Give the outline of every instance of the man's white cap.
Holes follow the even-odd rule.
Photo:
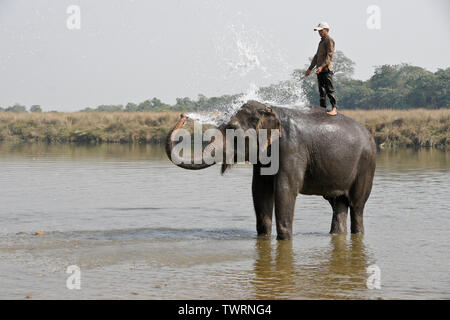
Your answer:
[[[320,22],[317,27],[314,28],[314,31],[318,31],[327,28],[325,29],[329,29],[329,26],[327,22]]]

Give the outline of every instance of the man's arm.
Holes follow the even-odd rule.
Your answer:
[[[308,69],[310,71],[316,66],[317,62],[317,52],[314,56]]]
[[[313,68],[316,66],[317,62],[317,53],[316,53],[312,60],[312,61],[308,69],[306,70],[305,75],[305,76],[309,76]]]

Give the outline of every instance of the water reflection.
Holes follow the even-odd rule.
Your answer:
[[[252,282],[254,289],[255,299],[318,298],[333,299],[360,298],[367,292],[366,283],[367,276],[366,269],[370,264],[368,251],[361,235],[331,235],[329,245],[319,249],[303,253],[294,251],[292,241],[278,241],[274,244],[270,240],[258,239],[255,246],[256,252],[256,257],[254,265],[254,272],[255,276]]]
[[[319,295],[322,298],[353,298],[356,296],[361,296],[361,291],[366,291],[366,277],[367,279],[366,269],[369,264],[368,253],[363,241],[363,236],[359,235],[351,235],[349,243],[346,235],[333,235],[330,240],[330,245],[328,249],[324,254],[327,257],[319,267],[316,274],[317,278],[318,286],[324,289],[323,293]],[[337,292],[340,296],[335,296]]]
[[[153,159],[163,159],[168,161],[165,153],[163,145],[145,144],[78,144],[74,143],[60,144],[34,143],[12,143],[0,142],[0,156],[3,158],[8,157],[19,156],[23,157],[31,156],[35,158],[43,157],[47,158],[52,157],[60,157],[78,159],[111,159],[130,160]]]
[[[103,159],[101,158],[128,160],[153,159],[159,159],[168,161],[165,155],[164,146],[161,144],[98,144],[94,145],[70,143],[65,144],[29,143],[14,143],[0,142],[0,158],[16,156],[50,157],[61,156],[78,159],[82,158]],[[377,152],[377,168],[381,168],[391,170],[410,170],[415,168],[426,169],[448,169],[449,165],[449,153],[445,151],[434,149],[411,149],[401,148],[399,149],[382,149]]]
[[[289,295],[295,292],[295,286],[292,286],[292,282],[293,274],[295,269],[294,264],[294,257],[292,245],[292,241],[276,241],[276,249],[275,258],[272,257],[272,244],[270,240],[264,239],[258,239],[255,246],[257,254],[254,265],[254,271],[255,277],[252,283],[255,288],[255,299],[268,299],[281,298]]]
[[[448,170],[449,166],[449,153],[445,151],[436,149],[426,149],[424,148],[420,149],[403,148],[399,149],[384,149],[377,152],[377,157],[376,161],[377,165],[377,169],[399,172],[417,169],[424,170]]]

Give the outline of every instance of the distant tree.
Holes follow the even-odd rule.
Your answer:
[[[151,100],[146,100],[142,102],[138,105],[137,111],[143,112],[144,111],[151,111],[152,107],[152,105]]]
[[[125,111],[128,112],[136,112],[138,108],[137,104],[133,103],[130,102],[129,104],[128,102],[125,108]]]
[[[123,111],[123,105],[99,105],[95,110],[95,111],[102,112],[119,112]]]
[[[119,112],[124,111],[123,105],[100,105],[95,108],[96,109],[88,107],[87,107],[79,111],[82,112]]]
[[[436,104],[439,108],[440,107],[450,108],[450,68],[445,68],[447,69],[438,69],[435,73],[435,75],[437,79],[437,84],[435,88],[435,94]]]
[[[12,106],[6,108],[5,111],[8,112],[15,112],[19,113],[23,112],[27,112],[26,107],[17,103]]]
[[[209,100],[205,95],[201,94],[199,94],[197,100],[196,105],[196,109],[201,110],[208,109],[208,107],[210,107],[208,100]]]
[[[367,81],[367,85],[374,90],[372,100],[372,104],[377,107],[401,109],[412,108],[431,108],[448,107],[450,103],[449,93],[447,92],[450,84],[449,71],[439,70],[435,73],[433,73],[420,67],[414,66],[407,64],[402,64],[398,65],[386,65],[380,66],[375,69],[375,74]]]
[[[94,112],[95,110],[89,107],[87,107],[81,110],[79,111],[82,112]]]
[[[159,99],[155,97],[150,101],[151,103],[151,109],[154,111],[161,111],[166,110],[171,107],[170,106],[170,105],[164,103]]]
[[[350,78],[353,76],[354,72],[355,62],[350,59],[347,57],[345,55],[342,51],[337,50],[334,55],[333,60],[333,71],[335,76],[339,78],[341,77]]]
[[[195,102],[193,101],[188,97],[183,97],[185,98],[176,98],[176,103],[174,106],[175,109],[180,110],[194,110],[195,108]]]
[[[450,107],[450,68],[445,69],[440,69],[434,73],[425,70],[415,77],[410,77],[407,81],[407,85],[409,89],[405,99],[408,107],[421,107],[438,108],[443,107],[447,108]]]
[[[373,94],[373,90],[365,85],[365,81],[350,79],[341,79],[338,81],[336,81],[336,90],[338,94],[338,105],[350,109],[366,109],[370,108],[369,102]]]
[[[38,105],[32,105],[30,108],[30,112],[34,113],[38,113],[42,112],[42,110],[40,106]]]
[[[383,65],[375,68],[375,72],[368,82],[368,85],[373,89],[385,88],[389,87],[391,88],[395,86],[396,80],[395,82],[396,78],[397,71],[395,67],[388,65]]]

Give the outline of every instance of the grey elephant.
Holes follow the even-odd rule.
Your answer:
[[[376,145],[369,131],[352,119],[340,114],[334,117],[328,116],[321,108],[314,106],[298,108],[286,108],[271,106],[255,101],[248,101],[231,117],[230,121],[219,126],[218,129],[223,132],[230,128],[243,130],[265,128],[269,130],[277,129],[281,130],[279,140],[279,169],[274,175],[263,175],[260,170],[265,166],[258,162],[253,165],[252,193],[256,219],[257,236],[271,236],[273,211],[275,211],[277,240],[291,239],[295,203],[298,194],[323,196],[331,205],[333,212],[330,234],[343,233],[347,231],[347,214],[350,207],[351,233],[364,233],[363,218],[364,208],[371,192],[376,164]],[[204,159],[195,159],[190,163],[183,163],[173,158],[178,156],[173,154],[173,136],[177,129],[182,127],[186,117],[182,115],[179,121],[169,133],[166,144],[166,152],[170,160],[182,168],[194,170],[206,168],[214,164]],[[223,143],[220,151],[216,140],[212,140],[205,148],[214,148],[216,152],[225,152],[227,144]],[[222,163],[222,173],[230,166]]]

